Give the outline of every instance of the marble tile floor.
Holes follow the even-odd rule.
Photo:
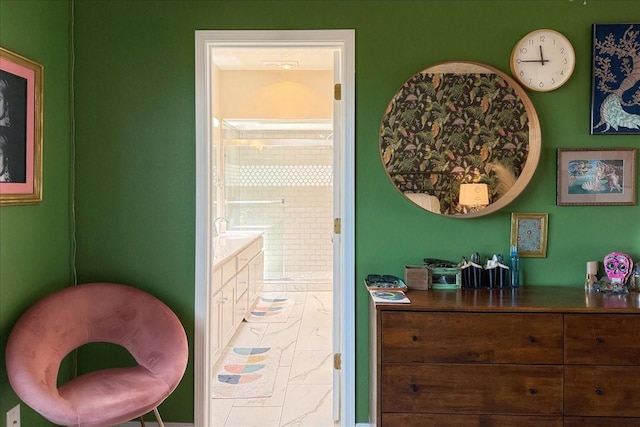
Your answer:
[[[294,299],[295,305],[288,321],[280,323],[251,323],[243,322],[229,345],[234,346],[266,346],[281,347],[282,354],[272,396],[265,398],[243,399],[212,399],[213,427],[333,427],[332,411],[332,299],[331,286],[314,286],[312,290],[305,286],[278,283],[266,285],[264,295],[268,297],[284,297]]]

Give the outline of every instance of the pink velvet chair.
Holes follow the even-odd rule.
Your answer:
[[[9,381],[16,394],[29,406],[53,423],[66,426],[92,427],[111,426],[137,418],[153,410],[160,425],[163,425],[156,407],[169,396],[182,379],[188,360],[188,344],[184,329],[176,315],[163,302],[145,292],[129,286],[105,283],[91,283],[66,288],[40,300],[22,315],[11,332],[6,349],[6,364]],[[62,359],[74,349],[91,342],[106,342],[120,345],[127,349],[136,360],[138,366],[99,370],[79,376],[58,387],[57,378]]]

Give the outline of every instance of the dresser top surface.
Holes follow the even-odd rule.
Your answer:
[[[594,291],[585,291],[582,286],[569,287],[553,286],[527,286],[513,289],[470,289],[448,290],[407,290],[406,295],[412,302],[408,304],[389,304],[375,303],[375,307],[379,310],[422,311],[454,311],[547,312],[583,312],[640,313],[640,293],[632,292],[624,295],[603,293]]]

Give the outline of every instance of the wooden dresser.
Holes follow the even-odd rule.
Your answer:
[[[408,291],[411,304],[371,304],[370,339],[370,424],[380,426],[422,427],[426,426],[573,427],[609,426],[640,427],[640,294],[633,293],[623,296],[586,292],[582,288],[529,286],[517,289],[492,290]]]

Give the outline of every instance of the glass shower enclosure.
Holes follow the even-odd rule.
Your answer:
[[[219,180],[224,186],[224,206],[225,215],[229,222],[229,230],[263,232],[265,249],[265,280],[280,281],[331,281],[333,268],[333,137],[331,121],[319,120],[292,121],[266,120],[226,120],[222,120],[222,147],[223,161],[219,163]]]

